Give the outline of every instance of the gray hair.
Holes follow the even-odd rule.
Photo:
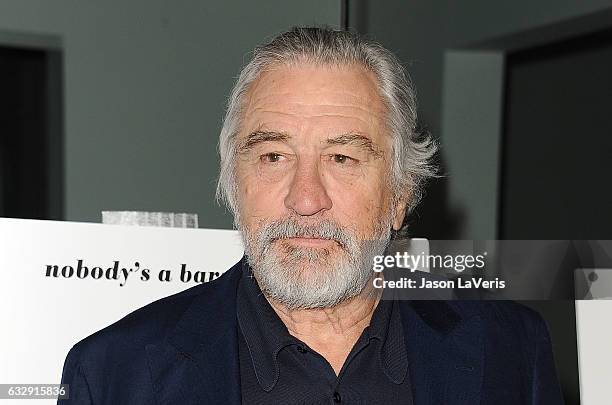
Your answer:
[[[244,99],[250,87],[266,69],[280,65],[306,61],[323,65],[361,65],[375,75],[381,97],[387,109],[387,124],[392,140],[392,163],[390,181],[395,201],[405,199],[408,204],[407,214],[416,206],[422,197],[424,181],[436,175],[436,167],[431,161],[437,150],[437,144],[428,133],[421,134],[417,127],[416,95],[410,78],[397,58],[380,44],[367,40],[349,32],[316,27],[296,27],[277,36],[270,42],[255,49],[251,60],[242,70],[231,93],[219,141],[219,149],[221,166],[216,196],[218,201],[225,201],[237,220],[238,213],[237,186],[235,175],[236,138],[240,130]]]

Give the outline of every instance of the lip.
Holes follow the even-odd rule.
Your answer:
[[[315,238],[303,237],[292,237],[288,238],[283,238],[282,240],[286,241],[292,244],[308,247],[328,247],[336,244],[337,242],[332,239]]]

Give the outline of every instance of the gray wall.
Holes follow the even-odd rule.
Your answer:
[[[597,24],[612,24],[608,11],[612,6],[612,0],[527,0],[505,1],[467,0],[457,1],[443,0],[351,0],[349,23],[352,28],[377,40],[394,51],[407,64],[418,91],[420,120],[434,135],[441,138],[443,158],[447,175],[443,190],[431,190],[436,194],[425,200],[426,205],[437,199],[448,201],[444,207],[422,208],[417,219],[417,237],[492,239],[497,237],[498,150],[502,116],[501,107],[503,92],[503,61],[504,51],[537,44],[539,41],[553,39],[561,33],[570,35],[596,28]],[[605,18],[597,18],[596,14],[607,14]],[[580,20],[582,24],[573,24],[573,20]],[[449,218],[440,219],[441,214]]]
[[[65,199],[65,220],[99,222],[101,210],[143,210],[199,213],[201,227],[230,228],[231,216],[213,200],[218,165],[216,144],[227,95],[248,51],[261,41],[292,25],[317,23],[337,26],[340,20],[339,2],[330,0],[268,0],[262,1],[214,0],[132,0],[126,1],[110,0],[3,0],[0,4],[0,45],[43,46],[61,50],[64,57]]]

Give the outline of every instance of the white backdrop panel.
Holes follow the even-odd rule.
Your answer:
[[[195,272],[206,281],[227,270],[242,257],[243,247],[238,232],[225,230],[189,229],[126,226],[50,221],[23,220],[0,218],[0,383],[59,383],[64,359],[71,346],[79,340],[123,317],[130,312],[155,300],[175,293],[197,284],[193,279]],[[183,264],[191,274],[191,281],[185,282],[180,279]],[[171,281],[160,281],[158,275],[161,270],[170,270]],[[53,403],[53,400],[35,400],[34,404]],[[92,278],[92,271],[103,276],[97,279]],[[80,279],[76,274],[81,260]],[[26,404],[28,400],[18,400],[18,404]]]

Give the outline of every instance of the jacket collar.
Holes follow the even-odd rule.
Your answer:
[[[242,259],[214,282],[203,284],[200,291],[167,338],[165,344],[155,345],[147,345],[146,349],[152,376],[155,393],[160,404],[192,404],[211,403],[240,404],[240,384],[235,308],[236,302],[236,290],[241,274],[240,269]]]

